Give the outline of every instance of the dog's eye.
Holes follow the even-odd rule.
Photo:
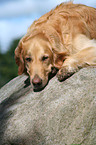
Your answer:
[[[43,56],[42,59],[42,61],[44,61],[48,59],[48,56]]]
[[[28,56],[25,60],[28,62],[30,62],[32,59],[29,57]]]

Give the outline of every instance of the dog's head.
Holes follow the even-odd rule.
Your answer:
[[[64,57],[65,57],[65,53],[63,53],[57,54],[55,50],[55,52],[53,52],[51,43],[50,42],[47,38],[48,37],[43,37],[45,36],[40,34],[33,37],[28,38],[24,40],[21,39],[21,40],[18,46],[15,51],[15,56],[16,62],[18,66],[18,73],[19,75],[23,73],[23,72],[27,72],[29,74],[30,78],[30,82],[32,85],[34,89],[40,89],[44,87],[47,83],[48,81],[48,77],[50,73],[51,72],[55,72],[53,71],[55,67],[60,68],[61,64],[62,65]]]

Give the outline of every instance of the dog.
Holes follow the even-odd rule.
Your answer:
[[[27,33],[20,41],[17,48],[15,50],[15,57],[16,63],[18,66],[18,74],[20,75],[25,72],[30,75],[30,82],[32,85],[34,89],[36,89],[43,88],[48,82],[49,74],[54,72],[55,68],[58,69],[57,75],[58,81],[62,81],[69,77],[76,72],[81,68],[89,66],[96,66],[96,9],[85,5],[79,4],[74,4],[71,2],[67,2],[69,3],[63,3],[58,6],[57,7],[41,17],[38,20],[33,22],[33,23],[28,29]]]

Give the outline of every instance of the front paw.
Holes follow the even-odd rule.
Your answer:
[[[62,67],[59,71],[58,70],[57,77],[59,81],[63,81],[74,74],[76,71],[75,69],[71,69],[70,71],[70,69],[66,67]]]

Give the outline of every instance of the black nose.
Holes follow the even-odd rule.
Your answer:
[[[42,79],[36,74],[32,80],[32,85],[33,83],[34,87],[39,87],[42,83]]]

